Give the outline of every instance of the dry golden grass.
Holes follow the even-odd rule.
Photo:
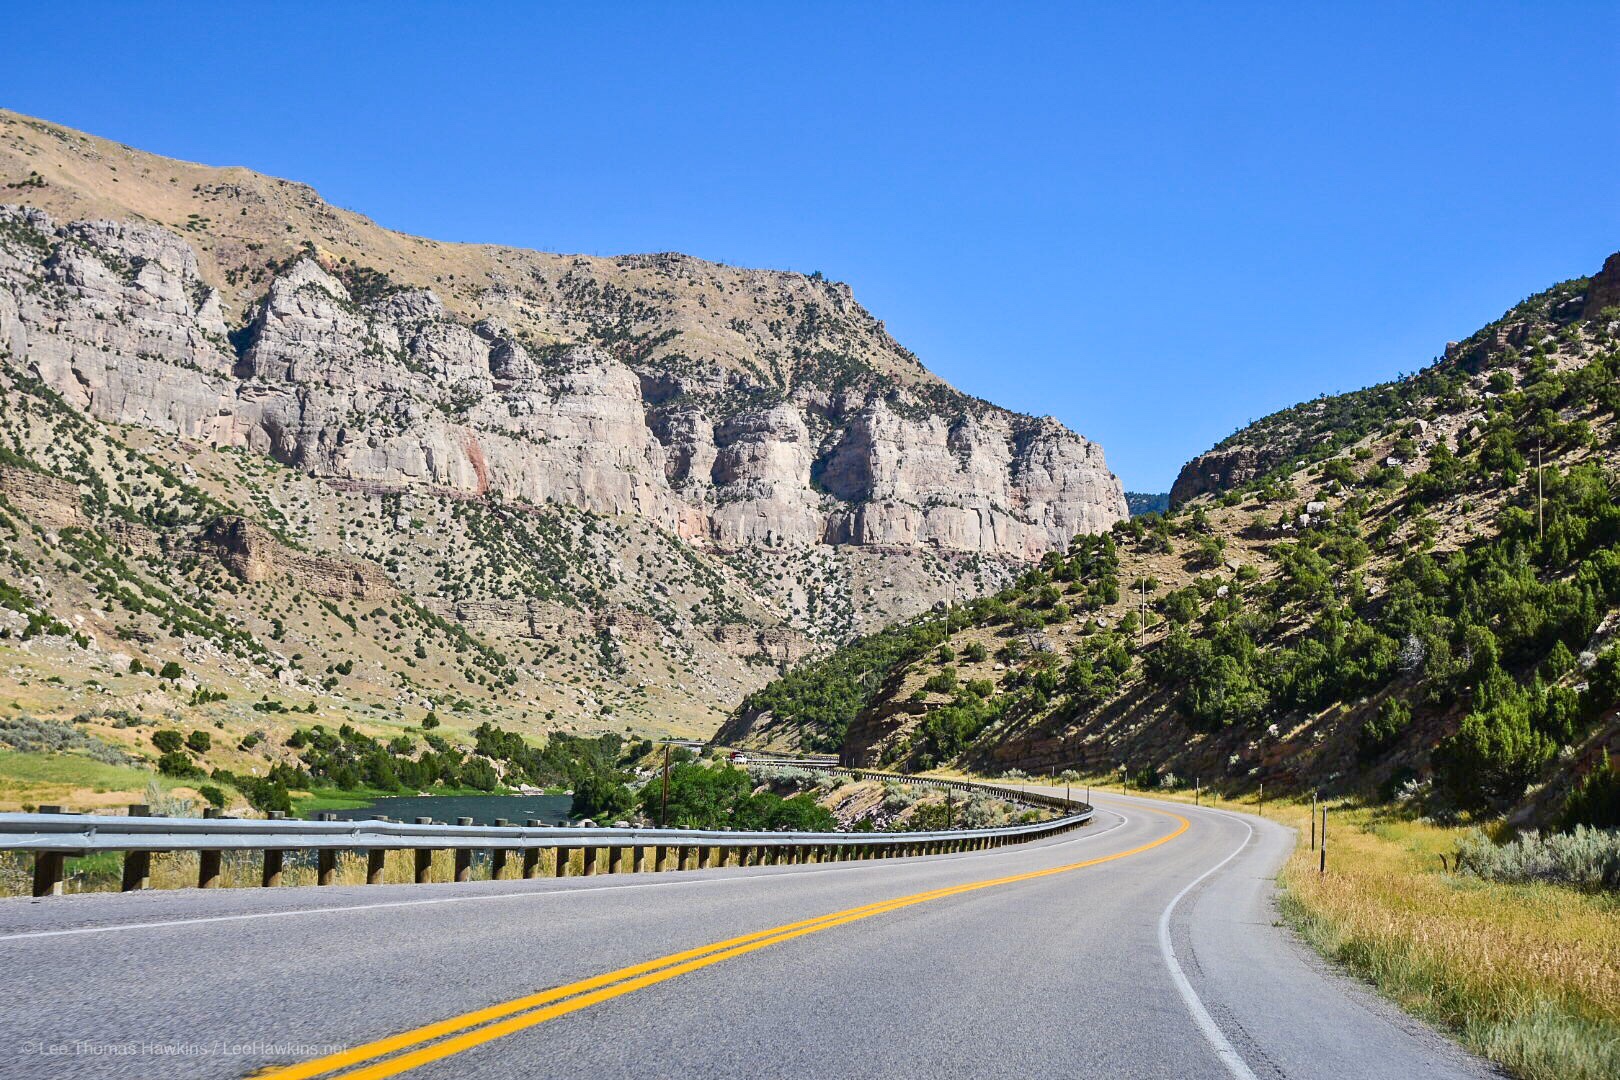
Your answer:
[[[1403,1008],[1451,1032],[1468,1048],[1531,1080],[1609,1080],[1620,1075],[1620,896],[1587,894],[1559,886],[1493,883],[1444,871],[1439,855],[1453,853],[1466,831],[1413,820],[1389,808],[1330,804],[1327,873],[1318,873],[1318,853],[1310,849],[1310,804],[1269,801],[1264,815],[1300,830],[1300,842],[1279,876],[1284,914],[1305,939],[1326,956],[1369,981]],[[1204,797],[1204,804],[1252,813],[1260,809],[1253,798],[1235,802]]]

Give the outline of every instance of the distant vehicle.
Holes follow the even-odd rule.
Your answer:
[[[745,765],[749,763],[748,757],[740,751],[732,751],[729,755],[729,760],[735,763]]]

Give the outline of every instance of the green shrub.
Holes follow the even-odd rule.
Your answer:
[[[186,748],[198,754],[208,753],[212,746],[212,737],[209,732],[202,730],[194,730],[186,736],[185,744]]]
[[[162,753],[158,761],[158,770],[165,775],[181,778],[192,778],[205,775],[202,769],[195,764],[185,753],[176,751]]]
[[[1478,831],[1461,842],[1456,853],[1457,867],[1462,872],[1490,880],[1513,883],[1548,882],[1590,891],[1620,890],[1620,832],[1577,826],[1568,833],[1541,834],[1530,832],[1506,844],[1498,845]]]
[[[1599,829],[1620,829],[1620,772],[1605,749],[1598,765],[1579,780],[1566,800],[1559,823],[1560,829],[1571,830],[1583,826]]]
[[[1410,705],[1405,701],[1391,697],[1380,703],[1377,713],[1365,720],[1358,736],[1358,750],[1363,760],[1372,760],[1386,751],[1396,743],[1410,724],[1412,713]]]
[[[1439,784],[1460,809],[1475,811],[1494,809],[1516,801],[1555,752],[1551,741],[1531,728],[1528,711],[1522,700],[1508,699],[1482,711],[1468,714],[1455,734],[1442,741],[1433,754]]]
[[[185,739],[180,731],[172,729],[161,729],[154,732],[151,738],[153,744],[162,754],[171,754],[180,751],[184,745]]]

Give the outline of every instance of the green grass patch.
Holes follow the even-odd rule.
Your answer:
[[[150,770],[137,767],[112,765],[71,753],[47,753],[0,751],[0,786],[53,784],[87,788],[100,792],[122,790],[141,791],[156,774]]]

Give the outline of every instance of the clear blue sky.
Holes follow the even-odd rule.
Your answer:
[[[1052,414],[1101,443],[1129,489],[1165,490],[1182,462],[1253,418],[1321,392],[1349,389],[1414,369],[1533,290],[1595,269],[1620,240],[1620,3],[1589,4],[1301,5],[968,5],[709,4],[517,5],[474,12],[426,5],[13,5],[0,51],[4,104],[156,152],[295,178],[390,227],[429,236],[601,253],[674,249],[738,264],[816,270],[841,280],[929,365],[963,389],[1020,410]]]

